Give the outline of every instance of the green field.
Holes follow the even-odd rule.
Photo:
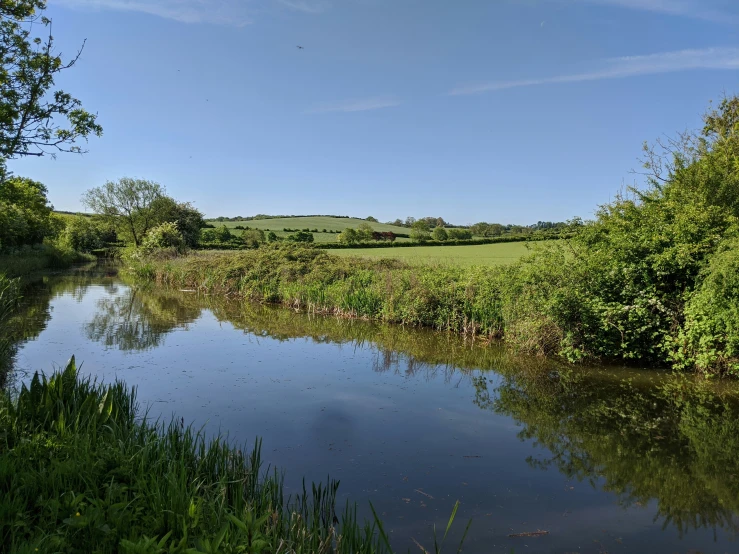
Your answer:
[[[314,235],[315,242],[337,242],[337,233],[321,233],[322,229],[329,231],[341,231],[348,227],[356,228],[363,223],[369,223],[365,220],[354,218],[322,217],[297,217],[255,220],[251,221],[229,221],[219,222],[215,220],[206,220],[216,226],[225,225],[232,229],[237,226],[257,228],[267,231],[273,231],[279,236],[285,236],[289,234],[284,232],[283,228],[298,229],[319,229]],[[409,233],[409,229],[386,224],[369,222],[373,229],[378,232]],[[409,239],[398,238],[397,241],[405,241]]]
[[[401,259],[410,263],[434,263],[450,265],[457,265],[466,267],[476,265],[492,266],[512,263],[531,251],[529,243],[525,242],[496,243],[495,244],[454,246],[428,246],[393,248],[365,248],[334,250],[328,251],[332,254],[345,257],[392,258]]]

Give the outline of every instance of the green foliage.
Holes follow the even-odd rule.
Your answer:
[[[359,235],[355,229],[351,228],[345,228],[337,237],[337,241],[342,244],[350,245],[355,244],[360,241]]]
[[[42,245],[26,246],[15,250],[9,254],[0,255],[0,267],[9,277],[22,276],[37,271],[48,269],[65,269],[76,263],[94,261],[94,256],[83,254],[61,245],[41,244]]]
[[[377,536],[384,533],[379,522],[362,524],[357,521],[356,509],[348,505],[342,514],[336,512],[337,481],[315,486],[287,498],[279,473],[262,471],[259,440],[250,451],[232,446],[220,438],[211,440],[175,419],[168,425],[153,423],[137,411],[135,392],[121,384],[103,385],[79,376],[73,358],[65,369],[47,378],[36,374],[15,398],[4,392],[0,398],[0,515],[0,544],[10,552],[167,552],[181,554],[199,552],[373,553],[387,551]]]
[[[72,216],[65,219],[63,229],[60,233],[58,239],[59,244],[63,246],[79,252],[89,252],[103,247],[107,239],[110,236],[101,223],[89,217],[76,216]]]
[[[705,271],[701,284],[689,300],[685,308],[685,324],[673,345],[672,358],[679,367],[695,367],[704,372],[717,370],[730,373],[735,376],[739,376],[739,240],[733,239],[722,245],[717,254],[713,256]]]
[[[429,231],[429,223],[425,220],[419,220],[412,223],[411,228],[410,236],[411,240],[416,242],[421,243],[428,241],[431,237],[431,233]]]
[[[266,237],[268,242],[275,242],[279,239],[274,231],[269,231]]]
[[[171,223],[175,223],[179,232],[180,232],[187,247],[193,248],[197,246],[200,236],[200,231],[205,225],[202,213],[196,209],[189,203],[179,203],[172,198],[162,195],[153,200],[150,207],[153,217],[153,224]]]
[[[365,222],[360,224],[357,228],[356,232],[359,241],[368,241],[372,240],[374,231],[372,226],[368,223]]]
[[[47,188],[42,184],[27,178],[11,177],[0,182],[0,250],[41,243],[44,238],[52,235],[54,228],[51,220],[52,208],[47,198]]]
[[[154,209],[156,203],[164,194],[164,189],[157,183],[145,180],[123,177],[116,182],[108,181],[105,185],[88,190],[83,197],[83,203],[95,213],[99,215],[106,223],[115,228],[120,237],[138,247],[149,229],[158,223],[157,215]]]
[[[433,229],[432,236],[433,240],[440,242],[446,241],[449,237],[447,231],[442,227],[436,227]]]
[[[165,222],[154,227],[149,230],[143,240],[141,246],[144,251],[151,251],[157,249],[173,249],[179,252],[183,251],[186,245],[182,234],[178,228],[177,223],[173,222]]]
[[[261,229],[248,229],[243,231],[241,235],[241,239],[247,247],[252,248],[257,248],[266,241],[265,232]]]
[[[467,229],[456,228],[452,228],[447,231],[449,241],[450,240],[470,240],[474,237],[471,231]]]
[[[314,237],[312,233],[305,231],[298,231],[290,235],[285,239],[290,242],[303,243],[310,243],[314,242]]]
[[[78,100],[62,90],[53,90],[55,78],[63,71],[73,66],[80,54],[64,62],[54,50],[54,41],[51,35],[51,21],[43,15],[47,4],[42,0],[4,0],[0,5],[0,73],[3,85],[0,91],[0,161],[28,155],[40,156],[48,152],[83,152],[75,143],[79,140],[102,135],[102,129],[96,121],[96,116],[84,110]],[[58,117],[67,120],[65,125],[58,125]]]

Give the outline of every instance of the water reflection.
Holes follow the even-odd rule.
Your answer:
[[[534,440],[542,454],[527,458],[528,465],[539,470],[555,469],[567,477],[596,487],[599,479],[603,479],[602,490],[614,493],[623,508],[644,507],[652,500],[658,501],[655,521],[660,521],[663,528],[674,525],[680,536],[692,528],[727,529],[734,535],[739,529],[739,457],[739,410],[734,396],[720,393],[707,384],[673,376],[652,387],[638,386],[631,382],[593,378],[580,371],[570,370],[544,375],[529,372],[515,373],[507,372],[503,381],[492,387],[485,375],[474,378],[477,406],[514,418],[521,425],[520,440]]]
[[[277,346],[260,345],[235,355],[211,346],[204,354],[211,364],[233,364],[235,358],[275,351],[268,380],[278,382],[296,342],[333,346],[339,351],[363,353],[354,374],[362,383],[332,392],[347,375],[342,368],[326,369],[316,411],[308,421],[304,396],[316,383],[270,388],[246,369],[223,374],[223,382],[236,388],[248,380],[255,393],[251,400],[257,412],[274,401],[274,411],[264,415],[268,426],[256,432],[292,436],[298,423],[307,426],[294,436],[332,452],[311,451],[305,461],[340,468],[360,457],[356,452],[340,463],[335,460],[337,444],[351,446],[396,437],[394,446],[381,446],[399,458],[419,455],[413,440],[431,440],[420,463],[443,469],[435,486],[449,488],[449,498],[459,495],[457,482],[479,478],[476,489],[467,493],[468,503],[481,506],[479,512],[468,512],[484,521],[488,512],[503,501],[499,483],[491,484],[491,476],[509,476],[503,486],[513,498],[530,493],[514,488],[516,480],[555,490],[557,477],[585,484],[592,494],[615,501],[622,513],[643,514],[655,527],[641,549],[625,545],[621,551],[662,551],[669,536],[685,537],[690,531],[709,531],[690,546],[712,551],[715,541],[733,540],[739,530],[739,410],[735,385],[717,384],[663,374],[620,369],[573,368],[539,360],[516,358],[505,350],[447,334],[364,321],[315,316],[183,292],[128,286],[108,270],[46,279],[30,288],[18,342],[39,336],[53,316],[52,301],[63,295],[90,306],[82,327],[86,339],[102,346],[106,352],[149,353],[166,350],[167,337],[177,330],[196,336],[212,332],[196,326],[213,318],[224,333],[208,335],[210,341],[229,333],[222,345],[265,340]],[[383,387],[386,379],[396,377],[409,384],[397,396],[399,416],[379,420],[370,431],[380,436],[367,436],[367,420],[384,408],[378,392],[363,396],[369,384],[367,365]],[[551,506],[520,504],[532,519],[546,509],[564,521],[573,500],[553,500]],[[222,390],[207,392],[208,383],[200,375],[196,392],[226,409],[230,398]],[[484,453],[480,469],[462,469],[448,457]],[[434,411],[458,407],[461,423],[441,427]],[[506,448],[517,456],[512,465],[500,456],[498,444],[508,444],[514,432],[525,449]],[[539,542],[541,552],[572,550],[570,538],[559,543]],[[369,465],[355,475],[370,472],[377,483],[388,478],[388,467],[371,470]],[[581,537],[586,524],[573,521],[559,531]],[[253,409],[244,398],[249,388],[236,391],[235,410]],[[479,535],[496,541],[510,533],[507,528]],[[495,416],[501,418],[496,427],[474,427],[468,422],[479,419],[488,425]],[[464,434],[468,451],[459,453],[458,435]],[[443,383],[444,387],[422,390],[421,383]],[[182,386],[182,377],[167,382],[170,390]],[[289,375],[296,381],[314,369]],[[341,404],[335,400],[342,394],[353,402]],[[209,379],[217,376],[212,366],[207,367]],[[454,394],[455,389],[470,390],[470,394]],[[615,542],[608,551],[619,551],[620,543]],[[313,355],[308,348],[297,356]],[[337,352],[326,359],[339,359]]]

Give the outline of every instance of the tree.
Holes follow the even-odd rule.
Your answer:
[[[413,223],[410,234],[410,238],[415,241],[421,243],[426,241],[430,239],[430,234],[427,221],[423,220],[418,220]]]
[[[27,178],[11,177],[0,184],[0,248],[14,247],[42,242],[45,237],[52,234],[51,215],[53,208],[48,202],[46,187],[42,184]]]
[[[345,244],[354,244],[359,241],[357,231],[352,228],[345,228],[337,237],[338,242]]]
[[[358,236],[358,241],[367,241],[372,240],[373,236],[372,236],[374,231],[372,227],[369,223],[363,222],[358,227],[356,231]]]
[[[0,159],[4,160],[26,156],[41,156],[47,153],[66,152],[83,153],[81,147],[76,144],[79,139],[87,140],[90,135],[102,136],[102,127],[96,122],[96,116],[83,109],[79,100],[61,90],[52,90],[55,78],[63,71],[75,65],[81,53],[81,48],[72,58],[65,62],[54,50],[54,40],[51,34],[51,21],[43,15],[46,5],[45,0],[3,0],[0,4],[0,91]],[[31,35],[36,29],[44,31],[44,37]],[[67,121],[63,124],[57,123],[59,116]]]
[[[267,233],[267,237],[266,237],[268,242],[275,242],[279,239],[274,231],[270,231]]]
[[[90,252],[103,246],[104,242],[104,231],[97,222],[90,217],[74,216],[67,219],[64,228],[61,232],[59,238],[59,242],[65,246],[79,252]]]
[[[448,230],[447,234],[449,239],[454,240],[469,240],[473,238],[472,232],[469,229],[453,228]]]
[[[436,218],[435,226],[438,227],[445,227],[447,224],[443,218],[441,217],[437,217],[439,218]]]
[[[261,229],[247,229],[242,232],[241,236],[241,240],[250,248],[258,248],[266,239],[264,231]]]
[[[416,219],[414,217],[408,216],[410,217],[407,217],[404,223],[404,226],[410,228],[412,228],[414,223],[416,222]]]
[[[377,219],[371,216],[368,216],[365,221],[377,223],[378,221]]]
[[[179,203],[171,197],[162,195],[154,200],[151,204],[151,208],[154,224],[160,224],[170,222],[176,223],[178,231],[182,234],[183,239],[186,245],[191,248],[197,246],[200,235],[200,229],[204,227],[205,223],[203,218],[203,214],[189,203]]]
[[[314,237],[312,233],[304,231],[299,231],[295,233],[288,236],[286,240],[293,242],[306,243],[310,243],[314,242]]]
[[[164,189],[156,182],[125,177],[116,182],[108,181],[105,185],[88,190],[81,201],[94,212],[115,227],[119,235],[131,241],[137,248],[147,232],[156,222],[155,214],[152,209],[154,202],[164,195]]]
[[[448,233],[442,226],[438,226],[434,228],[432,236],[434,240],[442,242],[448,240]]]

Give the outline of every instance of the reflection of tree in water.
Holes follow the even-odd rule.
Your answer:
[[[88,338],[93,341],[102,343],[108,348],[116,348],[123,351],[135,351],[146,350],[159,346],[166,334],[177,328],[185,328],[200,316],[201,310],[196,298],[189,301],[184,295],[155,291],[140,291],[135,288],[123,288],[125,289],[112,291],[110,296],[100,299],[97,304],[97,311],[90,322],[85,327]]]
[[[658,518],[665,526],[674,525],[681,533],[702,527],[739,532],[739,406],[707,385],[676,378],[656,378],[654,383],[630,384],[616,373],[567,369],[549,362],[517,358],[500,348],[481,345],[456,336],[405,327],[331,317],[316,317],[291,311],[168,291],[133,290],[107,275],[46,279],[30,297],[18,336],[27,338],[38,335],[49,319],[49,300],[54,296],[68,293],[79,299],[90,286],[103,286],[109,294],[99,302],[97,313],[85,328],[89,337],[110,347],[129,351],[157,347],[166,334],[197,319],[205,307],[211,310],[216,318],[257,337],[267,336],[280,341],[304,339],[354,348],[372,347],[374,370],[416,379],[442,378],[447,382],[470,378],[475,386],[475,405],[508,416],[522,424],[521,440],[535,440],[542,454],[527,461],[534,467],[555,469],[562,474],[614,493],[623,507],[636,507],[657,500]]]
[[[8,346],[0,351],[0,388],[6,387],[6,380],[11,373],[17,352],[24,343],[37,337],[46,327],[51,317],[51,300],[67,294],[79,302],[92,286],[103,286],[109,293],[114,294],[118,287],[116,279],[117,271],[114,267],[95,264],[91,264],[71,271],[56,275],[42,275],[25,283],[22,290],[22,297],[18,308],[8,321],[0,329],[0,339]]]
[[[511,417],[524,425],[519,437],[523,440],[532,440],[547,452],[544,456],[527,460],[534,468],[555,468],[562,474],[614,493],[624,507],[644,506],[652,499],[657,500],[658,512],[656,517],[666,527],[672,524],[681,534],[696,528],[726,529],[734,534],[739,530],[739,410],[735,399],[723,397],[706,386],[675,377],[664,380],[661,385],[641,387],[621,381],[609,382],[577,371],[555,374],[509,374],[498,388],[490,391],[488,380],[483,376],[474,378],[477,405]]]

